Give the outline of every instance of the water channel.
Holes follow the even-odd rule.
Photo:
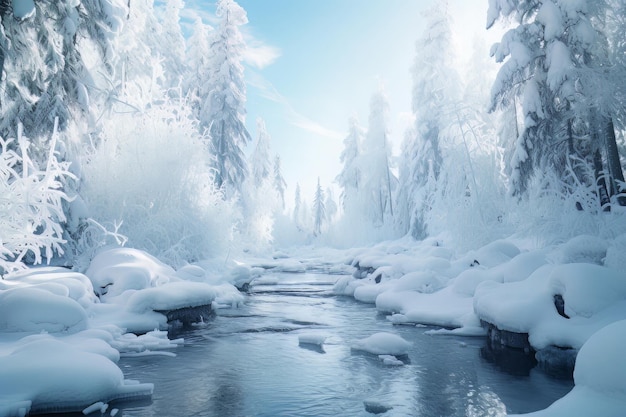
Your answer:
[[[374,416],[495,416],[532,411],[544,408],[573,388],[571,380],[557,378],[485,351],[485,339],[427,335],[427,327],[394,326],[371,305],[360,303],[348,297],[337,297],[330,292],[338,276],[319,274],[281,274],[265,277],[253,287],[243,308],[219,311],[216,317],[203,325],[173,332],[171,337],[184,337],[185,345],[175,350],[176,357],[141,357],[123,358],[119,363],[127,378],[156,384],[151,402],[110,405],[119,409],[118,416],[220,416]],[[354,341],[382,331],[396,333],[413,344],[402,366],[386,366],[377,356],[350,349]],[[327,336],[324,345],[300,344],[298,338],[313,334]]]

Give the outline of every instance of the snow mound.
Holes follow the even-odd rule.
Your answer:
[[[126,305],[127,310],[131,312],[141,313],[149,311],[165,311],[211,304],[217,297],[220,293],[220,287],[211,286],[203,283],[193,282],[173,282],[152,288],[146,288],[140,291],[134,291],[127,300]]]
[[[60,295],[44,289],[29,287],[20,287],[0,292],[0,330],[14,332],[61,332],[74,333],[87,328],[87,314],[82,306],[74,300],[64,295]],[[55,290],[64,290],[64,286],[56,286]]]
[[[95,256],[85,274],[89,277],[95,290],[103,301],[119,295],[128,290],[138,290],[159,285],[170,281],[175,275],[175,271],[152,256],[140,250],[129,248],[114,248],[101,251]]]
[[[363,351],[377,355],[388,355],[399,356],[408,354],[408,351],[412,344],[401,337],[395,334],[384,332],[379,333],[376,333],[366,338],[358,340],[352,347],[354,349]]]
[[[153,384],[140,384],[125,380],[122,372],[117,365],[104,356],[81,350],[61,341],[49,337],[36,339],[29,342],[20,344],[9,354],[0,356],[0,414],[17,415],[21,410],[32,413],[80,411],[99,401],[107,402],[117,399],[151,396],[153,389]]]

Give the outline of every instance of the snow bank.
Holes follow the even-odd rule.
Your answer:
[[[47,287],[53,291],[40,288],[24,287],[0,291],[0,331],[19,332],[62,332],[73,333],[87,328],[87,314],[79,303],[64,295],[57,295],[54,291],[63,291],[64,287],[59,285]]]
[[[32,413],[79,411],[98,401],[108,402],[117,399],[151,396],[153,389],[153,384],[140,384],[125,380],[119,367],[106,357],[78,349],[69,344],[50,337],[37,339],[18,345],[16,349],[7,355],[0,356],[0,415],[19,415],[21,410]]]
[[[352,349],[363,351],[377,355],[387,355],[400,356],[408,354],[408,351],[411,345],[410,343],[399,336],[391,333],[381,332],[359,340],[352,345]]]
[[[575,386],[571,392],[544,410],[524,415],[528,417],[561,417],[580,416],[611,417],[623,415],[626,408],[626,361],[624,361],[624,346],[626,346],[626,319],[608,325],[592,335],[582,347],[577,357],[574,373]]]
[[[362,302],[374,303],[379,311],[391,313],[388,319],[395,324],[426,324],[444,327],[452,330],[433,331],[429,334],[453,334],[473,336],[486,334],[480,320],[488,322],[503,330],[519,333],[528,333],[531,346],[537,350],[555,346],[579,349],[590,336],[601,328],[617,320],[626,319],[626,278],[623,266],[626,262],[626,239],[623,235],[611,240],[582,234],[561,244],[550,247],[534,248],[531,242],[510,239],[494,241],[480,248],[458,255],[444,245],[445,239],[430,239],[420,242],[386,242],[369,249],[352,250],[352,263],[358,265],[360,273],[353,277],[341,277],[333,287],[336,294],[352,296]],[[562,297],[564,307],[562,316],[556,306]]]
[[[238,263],[229,263],[230,269],[212,269],[199,265],[187,265],[176,271],[143,251],[127,248],[114,248],[101,251],[94,259],[86,272],[103,303],[93,305],[90,309],[95,324],[102,325],[111,323],[135,333],[144,333],[154,329],[167,329],[167,317],[163,313],[175,310],[205,306],[215,308],[237,306],[243,302],[243,295],[229,281],[240,283],[249,282],[252,278],[251,270],[248,266]]]
[[[540,268],[524,281],[502,284],[494,282],[485,283],[477,289],[474,301],[475,311],[480,318],[493,324],[502,330],[529,334],[529,342],[537,351],[552,345],[579,349],[590,336],[601,328],[615,321],[626,319],[626,277],[623,272],[590,263],[575,263],[559,265],[547,265]],[[569,318],[559,315],[555,306],[554,295],[562,295],[564,302],[564,312]]]

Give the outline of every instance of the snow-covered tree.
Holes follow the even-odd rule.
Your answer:
[[[184,0],[167,0],[162,21],[162,32],[163,34],[159,43],[161,47],[160,53],[163,63],[165,82],[165,88],[170,89],[179,87],[186,73],[185,48],[185,40],[183,36],[180,24],[180,13],[184,6]]]
[[[412,107],[415,118],[414,127],[407,132],[402,147],[399,172],[398,217],[396,222],[401,230],[419,239],[425,237],[427,233],[426,216],[430,206],[430,200],[434,194],[443,164],[442,143],[446,131],[452,124],[456,124],[458,98],[461,92],[459,77],[454,68],[450,17],[444,5],[438,3],[427,13],[428,23],[422,37],[416,42],[416,58],[412,69],[413,75],[413,86]]]
[[[245,43],[238,27],[248,22],[245,10],[233,0],[218,0],[216,15],[220,20],[217,29],[211,33],[210,44],[211,56],[208,65],[208,96],[196,96],[200,101],[198,118],[202,129],[207,129],[210,134],[210,150],[214,158],[213,166],[215,173],[214,182],[218,188],[226,187],[227,193],[232,193],[239,189],[249,172],[243,150],[251,138],[245,126],[245,115],[246,89],[243,74],[242,60]]]
[[[62,201],[68,198],[62,190],[64,177],[73,175],[68,171],[68,162],[59,162],[55,148],[57,135],[54,131],[49,145],[47,161],[40,165],[29,156],[30,140],[22,134],[22,125],[18,124],[17,137],[6,140],[0,139],[0,275],[22,268],[26,262],[40,264],[44,258],[49,262],[55,252],[59,255],[63,254],[62,244],[64,243],[62,223],[66,220],[62,207]]]
[[[209,65],[211,55],[210,44],[210,31],[212,30],[208,25],[204,24],[200,16],[196,16],[193,26],[192,32],[186,42],[186,50],[187,72],[183,80],[183,93],[190,96],[191,104],[194,110],[194,114],[199,117],[201,105],[201,97],[206,97],[209,93],[210,84],[208,78],[210,74]]]
[[[336,180],[342,189],[341,198],[342,204],[344,211],[348,212],[352,211],[352,207],[356,204],[361,180],[361,168],[359,165],[359,158],[361,154],[361,149],[364,136],[364,129],[360,126],[356,116],[352,116],[349,120],[349,125],[348,134],[343,142],[344,148],[340,156],[343,167],[341,173],[337,176]]]
[[[324,199],[324,191],[320,183],[320,178],[318,177],[317,185],[313,203],[314,221],[314,227],[313,231],[316,236],[321,235],[322,227],[326,220],[326,211]]]
[[[252,154],[250,162],[253,180],[256,187],[260,187],[263,183],[269,179],[271,171],[270,148],[270,136],[266,128],[264,120],[259,117],[256,122],[257,128],[257,138],[256,145]]]
[[[64,131],[68,126],[69,121],[74,118],[90,119],[95,102],[90,96],[89,89],[93,87],[92,76],[84,61],[81,49],[89,46],[105,65],[104,71],[111,71],[114,59],[112,47],[116,32],[120,29],[125,10],[113,0],[92,0],[80,2],[62,0],[51,2],[32,1],[13,2],[17,7],[5,8],[1,21],[0,41],[2,77],[0,83],[0,137],[15,137],[18,120],[24,124],[24,129],[33,140],[33,146],[37,146],[37,137],[51,135],[57,118],[59,131]],[[8,15],[10,9],[14,15]]]
[[[300,228],[300,219],[302,208],[302,204],[301,191],[299,183],[296,183],[296,185],[294,199],[293,220],[296,225],[296,227]]]
[[[325,193],[325,199],[324,203],[326,215],[325,221],[330,225],[333,221],[337,213],[338,209],[337,204],[334,197],[332,189],[328,186]]]
[[[382,86],[371,98],[368,130],[363,142],[362,152],[359,163],[362,178],[359,196],[362,208],[373,223],[378,226],[382,226],[393,214],[392,188],[395,180],[391,171],[390,163],[391,149],[389,145],[389,134],[388,121],[389,105],[387,97]]]
[[[273,185],[280,199],[281,205],[281,209],[284,210],[285,208],[285,191],[287,187],[287,184],[282,174],[281,165],[281,160],[279,155],[276,155],[274,160],[273,173]]]
[[[605,181],[604,166],[608,163],[610,178],[623,178],[615,143],[614,115],[616,104],[614,92],[624,83],[617,74],[624,74],[623,70],[609,59],[611,55],[605,23],[611,8],[608,1],[580,2],[542,0],[514,3],[502,0],[490,1],[488,16],[488,28],[501,18],[514,21],[517,25],[505,33],[501,41],[491,49],[497,61],[503,63],[492,89],[492,108],[508,104],[518,97],[522,110],[523,126],[510,162],[515,193],[524,193],[530,178],[536,170],[551,169],[559,173],[571,172],[565,168],[575,161],[583,161],[594,166],[597,178],[580,178],[588,183],[596,182],[601,203],[605,208],[609,202],[609,194],[614,193],[613,181]]]

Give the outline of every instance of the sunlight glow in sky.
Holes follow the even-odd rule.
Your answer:
[[[370,97],[382,82],[390,100],[390,116],[391,140],[397,156],[407,126],[411,121],[411,99],[412,81],[410,71],[415,55],[415,41],[423,35],[424,25],[422,11],[429,9],[434,1],[424,0],[237,0],[248,13],[249,23],[242,28],[250,51],[246,59],[247,107],[247,124],[252,135],[256,140],[256,117],[263,117],[272,140],[272,151],[281,155],[284,176],[288,184],[287,204],[292,207],[296,181],[301,185],[303,198],[311,203],[318,175],[323,187],[334,186],[336,199],[339,193],[333,181],[341,168],[339,159],[350,116],[356,113],[363,127],[367,127]],[[495,38],[485,30],[487,0],[449,0],[449,5],[460,51],[461,68],[469,56],[475,35],[487,38],[485,54]],[[188,0],[186,13],[199,11],[206,23],[214,24],[215,2]]]

